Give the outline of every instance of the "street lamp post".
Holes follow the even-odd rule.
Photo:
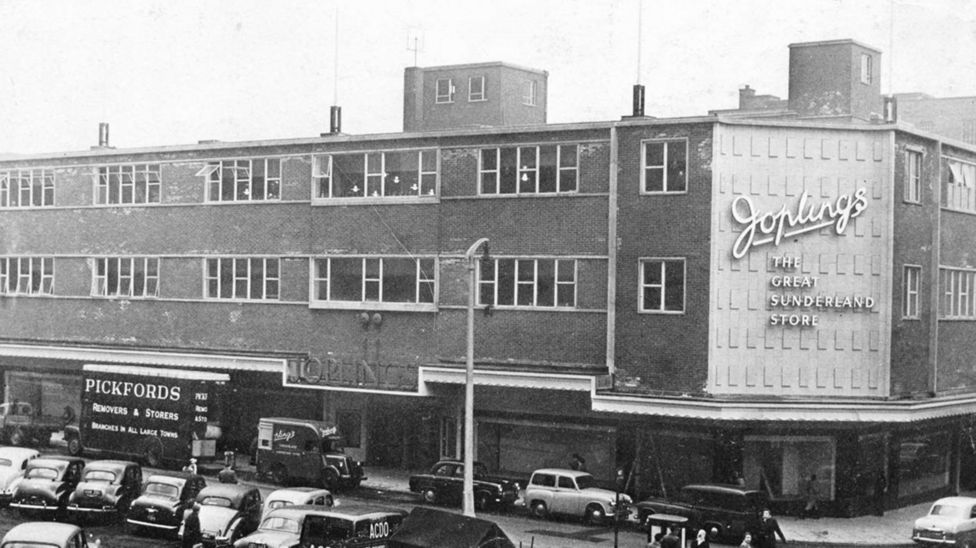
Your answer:
[[[468,273],[467,339],[465,398],[464,447],[463,514],[469,517],[475,517],[473,484],[474,452],[474,422],[473,417],[474,395],[474,313],[476,282],[476,264],[475,253],[483,244],[487,255],[488,238],[481,238],[471,245],[465,254]]]

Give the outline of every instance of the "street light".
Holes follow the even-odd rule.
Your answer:
[[[467,344],[466,367],[465,398],[464,449],[463,506],[463,515],[470,517],[475,517],[474,503],[473,476],[474,462],[473,458],[474,448],[474,422],[473,418],[474,396],[474,313],[476,282],[476,260],[474,255],[480,246],[484,245],[485,257],[488,253],[488,238],[481,238],[471,245],[465,255],[469,277],[467,316]]]

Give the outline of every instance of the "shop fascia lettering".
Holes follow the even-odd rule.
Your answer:
[[[732,201],[731,212],[734,220],[745,227],[734,243],[732,254],[735,259],[741,259],[754,247],[768,244],[779,245],[783,238],[788,238],[832,226],[837,234],[843,234],[851,220],[861,215],[867,208],[867,192],[865,188],[858,188],[854,193],[841,195],[835,201],[818,204],[808,203],[810,196],[804,192],[792,208],[785,204],[777,211],[758,211],[749,196],[738,196]]]
[[[85,382],[85,392],[116,396],[133,396],[139,398],[162,400],[179,401],[181,397],[181,387],[161,384],[151,384],[139,382],[107,380],[87,378]]]

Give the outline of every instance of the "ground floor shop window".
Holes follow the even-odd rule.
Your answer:
[[[900,497],[926,492],[948,485],[950,478],[950,461],[949,457],[952,452],[951,437],[947,431],[915,435],[902,440],[899,446],[898,457],[898,472],[899,476],[898,493]]]
[[[638,464],[634,484],[635,490],[642,495],[671,496],[685,485],[699,483],[709,483],[713,481],[714,463],[714,440],[710,435],[676,432],[644,433],[635,457]]]
[[[836,445],[832,437],[757,436],[744,438],[743,457],[743,477],[748,487],[766,491],[771,499],[803,497],[807,482],[815,475],[815,484],[820,500],[834,500],[834,481]]]
[[[336,412],[336,421],[339,431],[344,438],[345,448],[359,448],[362,446],[361,439],[361,428],[362,422],[361,411],[357,410],[341,410]]]
[[[489,469],[528,476],[534,470],[547,467],[571,468],[574,453],[583,458],[583,467],[600,480],[611,480],[613,471],[615,442],[613,432],[608,428],[554,424],[511,423],[479,421],[476,432],[478,441],[477,459],[485,463]]]

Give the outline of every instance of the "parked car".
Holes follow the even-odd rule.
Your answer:
[[[140,495],[142,483],[142,470],[140,465],[132,461],[114,460],[95,460],[87,463],[83,470],[81,480],[70,495],[68,502],[68,514],[77,518],[86,515],[107,515],[112,514],[122,517],[126,515],[132,502]]]
[[[408,513],[403,510],[353,503],[330,508],[308,505],[290,506],[274,509],[265,516],[257,532],[235,542],[234,548],[247,548],[259,546],[265,548],[291,548],[299,546],[341,548],[358,548],[386,546],[387,537],[397,530]]]
[[[88,548],[87,535],[83,529],[73,524],[45,522],[27,522],[17,525],[9,530],[0,542],[0,548]]]
[[[131,503],[126,522],[135,527],[137,532],[148,530],[176,533],[182,522],[184,511],[195,501],[196,497],[206,485],[206,479],[198,474],[170,473],[149,475],[141,491],[141,495]]]
[[[322,507],[332,507],[334,504],[334,499],[330,491],[324,489],[308,487],[297,487],[295,488],[284,488],[276,490],[270,493],[265,500],[263,509],[262,516],[266,516],[271,510],[283,507],[298,505],[310,505]]]
[[[632,501],[628,495],[623,493],[619,494],[619,507],[617,503],[617,492],[597,487],[595,478],[587,472],[552,468],[536,470],[531,477],[525,491],[525,501],[533,516],[543,518],[554,515],[580,516],[587,523],[599,523],[615,516],[625,518],[630,514]]]
[[[262,509],[260,492],[257,487],[238,484],[215,484],[203,488],[197,496],[196,500],[201,506],[199,516],[204,548],[219,546],[230,546],[240,538],[245,536],[256,530],[260,522]]]
[[[65,515],[67,510],[68,498],[79,482],[85,463],[81,458],[61,456],[43,456],[29,461],[24,478],[18,485],[14,492],[10,506],[17,509],[23,514],[53,514],[57,517]]]
[[[28,462],[40,456],[38,450],[18,447],[0,447],[0,506],[9,505],[15,489],[23,478]]]
[[[757,531],[761,518],[762,510],[768,506],[768,495],[762,491],[748,489],[737,485],[717,484],[694,484],[684,486],[678,491],[673,499],[657,498],[650,498],[636,504],[639,522],[646,528],[648,517],[655,514],[663,514],[688,518],[688,526],[692,529],[705,529],[709,534],[711,540],[725,540],[737,543],[741,541],[746,531]]]
[[[938,499],[932,506],[927,515],[916,520],[913,527],[912,540],[919,544],[926,545],[976,546],[976,498],[955,496]]]
[[[412,475],[409,479],[409,490],[420,494],[424,501],[430,504],[436,503],[445,504],[461,504],[463,496],[464,462],[452,459],[444,459],[434,464],[427,473]],[[502,505],[512,503],[518,498],[519,488],[518,484],[505,478],[489,476],[485,464],[474,462],[474,501],[477,509],[483,510],[493,505]]]

